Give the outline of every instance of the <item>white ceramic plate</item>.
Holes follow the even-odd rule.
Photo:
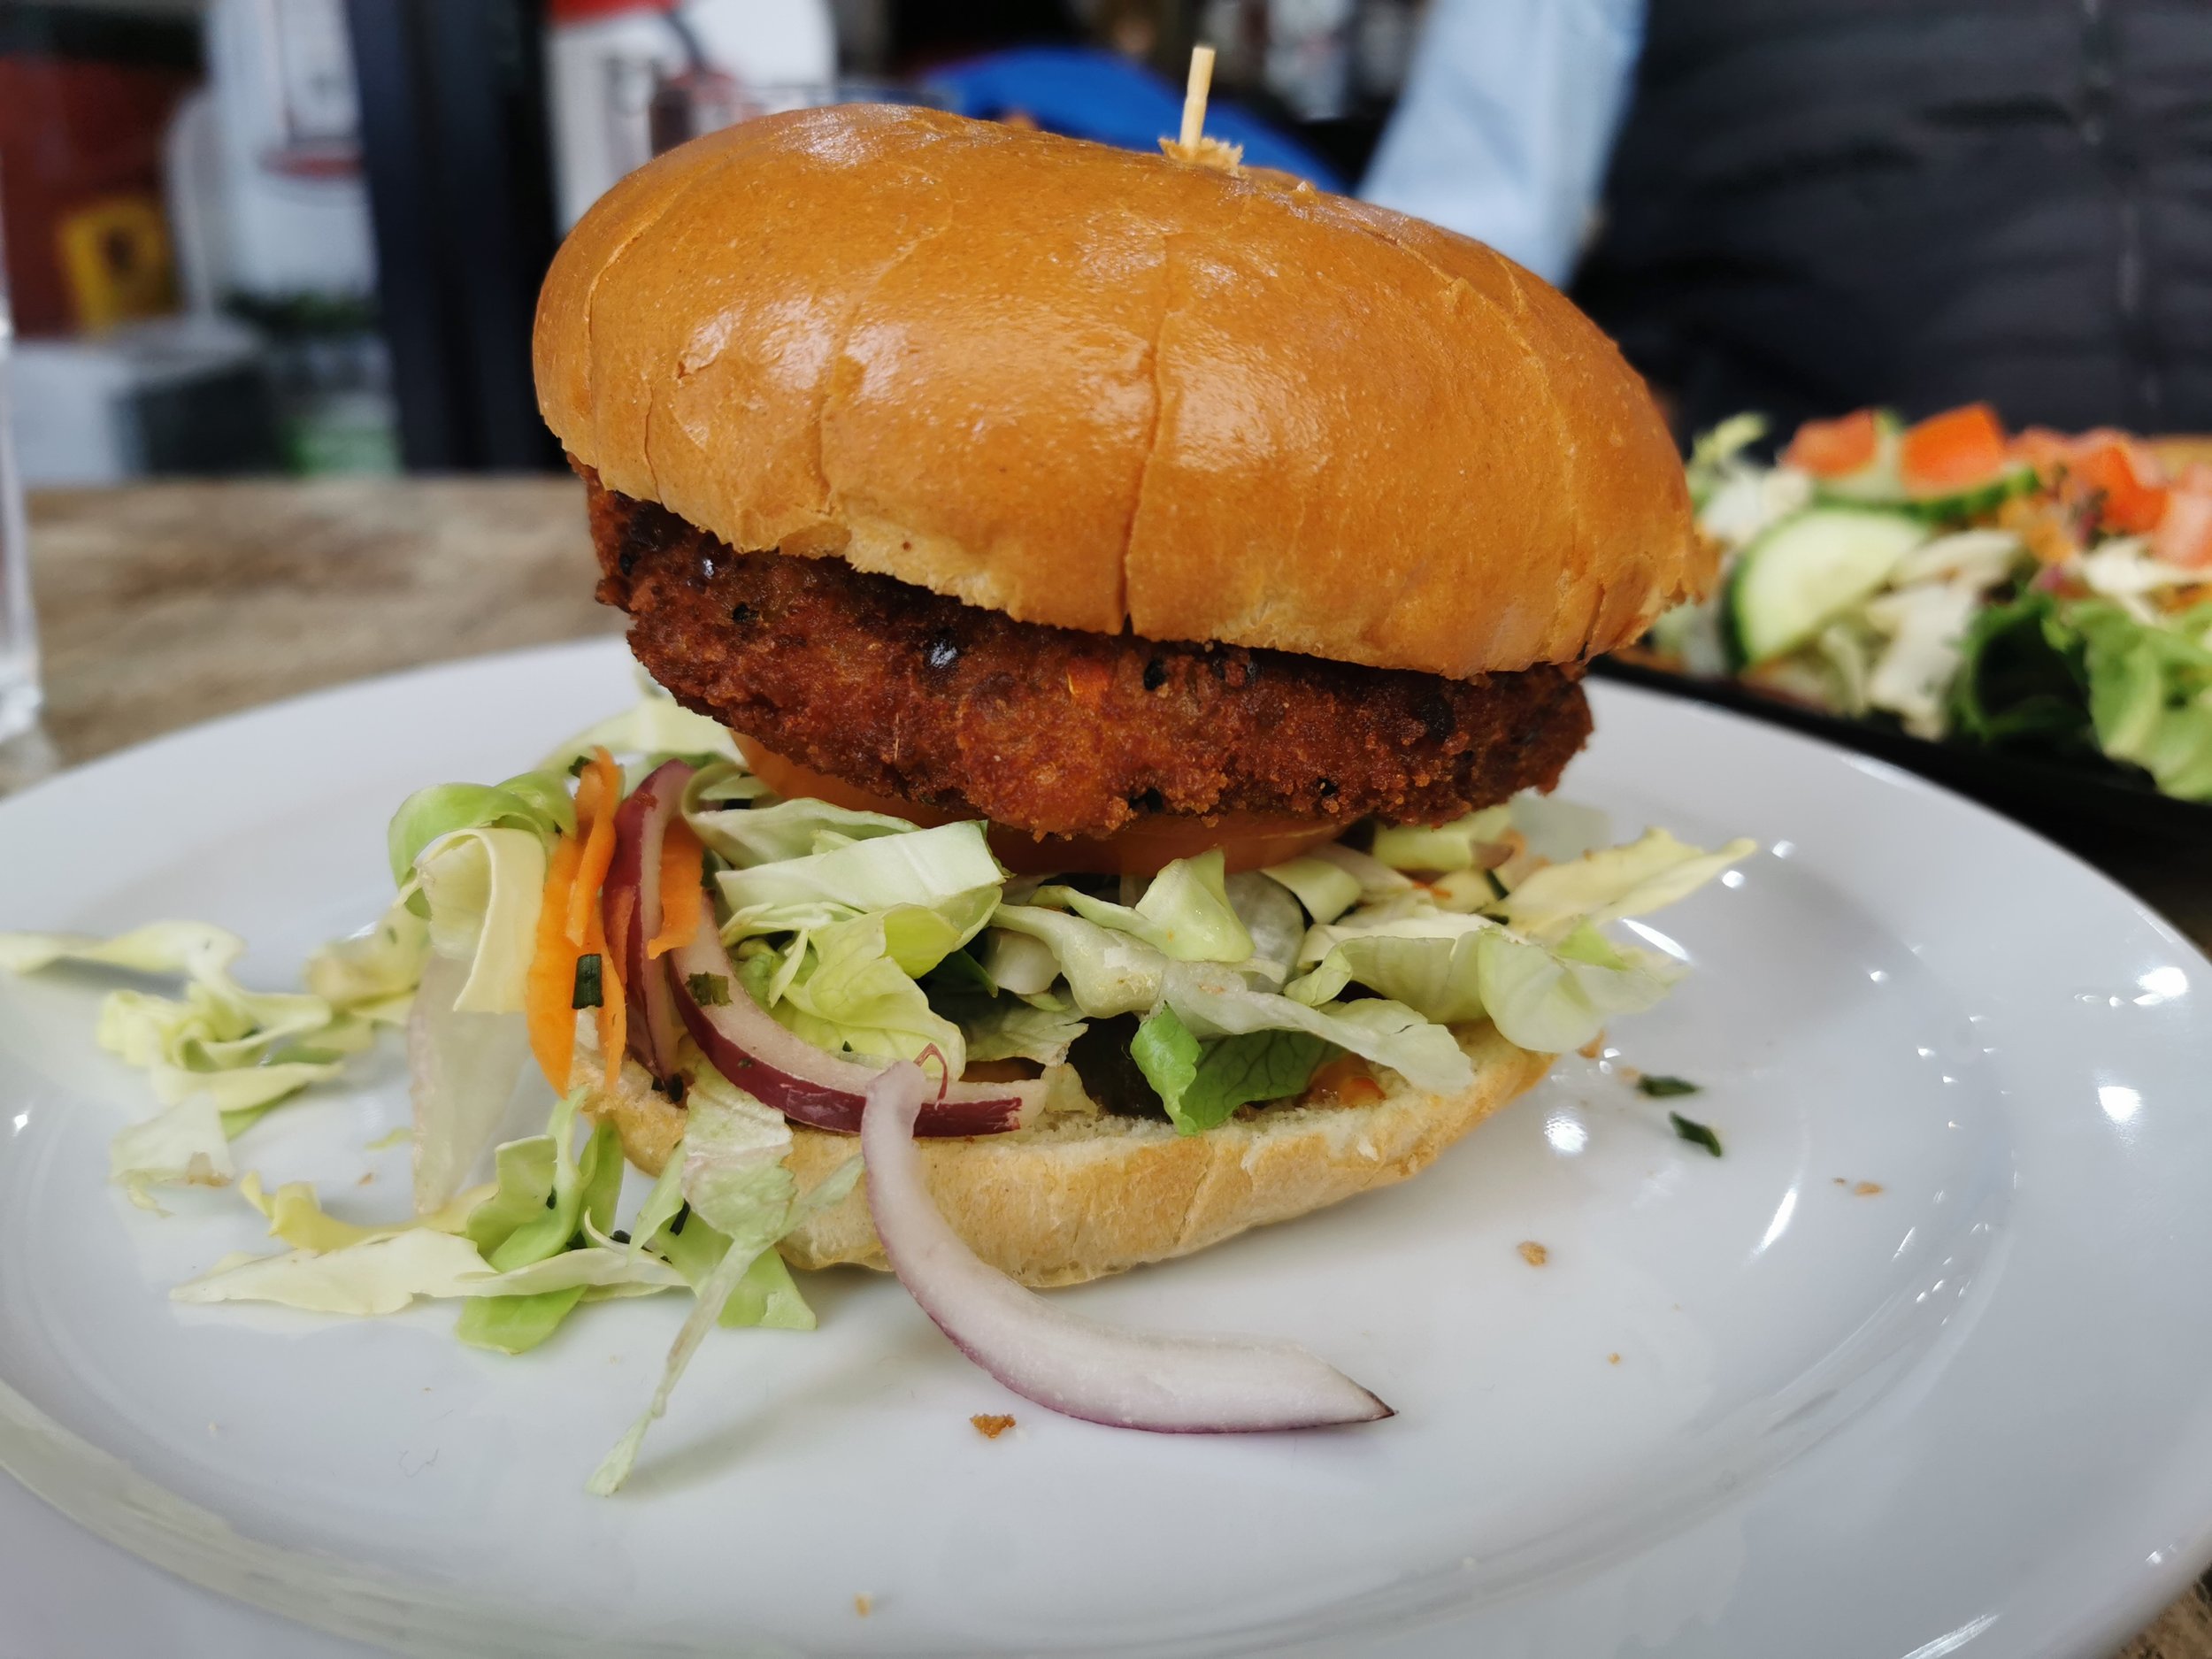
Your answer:
[[[1884,767],[1714,711],[1599,686],[1597,741],[1569,773],[1571,795],[1699,840],[1749,833],[1771,849],[1644,932],[1695,969],[1667,1004],[1610,1033],[1622,1063],[1701,1082],[1694,1101],[1655,1103],[1578,1059],[1416,1181],[1176,1263],[1068,1294],[1110,1318],[1295,1337],[1382,1394],[1401,1415],[1355,1432],[1225,1439],[1144,1437],[1051,1417],[966,1365],[890,1280],[849,1271],[810,1281],[821,1330],[711,1338],[620,1499],[586,1497],[583,1479],[642,1402],[682,1310],[677,1298],[597,1305],[521,1361],[460,1348],[444,1307],[365,1324],[171,1304],[166,1288],[258,1234],[234,1196],[189,1191],[165,1220],[134,1210],[104,1180],[107,1136],[149,1105],[142,1084],[93,1046],[94,983],[53,977],[0,985],[0,1463],[85,1532],[0,1481],[0,1653],[271,1655],[358,1651],[226,1596],[354,1639],[429,1652],[1289,1652],[1601,1655],[1625,1649],[1748,1656],[2099,1654],[2156,1612],[2212,1549],[2212,964],[2105,879],[1992,816]],[[254,941],[249,978],[281,987],[313,943],[373,918],[386,897],[380,830],[396,800],[424,781],[502,776],[631,695],[620,649],[596,644],[462,664],[320,695],[165,740],[0,804],[0,926],[110,931],[167,914],[216,919]],[[240,1142],[241,1164],[319,1181],[342,1212],[393,1214],[404,1203],[403,1151],[365,1151],[405,1110],[389,1056],[353,1087],[286,1110]],[[1669,1102],[1718,1128],[1720,1161],[1670,1133]],[[987,1442],[967,1418],[998,1410],[1019,1426]],[[92,1533],[221,1595],[142,1567]]]

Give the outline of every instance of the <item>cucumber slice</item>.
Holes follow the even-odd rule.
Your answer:
[[[1980,518],[1998,510],[2006,501],[2036,488],[2038,475],[2032,463],[2011,464],[1992,478],[1965,488],[1937,495],[1911,495],[1904,503],[1908,511],[1932,521],[1947,524]]]
[[[1817,480],[1816,499],[1850,504],[1895,504],[1902,502],[1906,495],[1899,472],[1899,453],[1903,425],[1892,411],[1877,410],[1874,416],[1877,431],[1877,449],[1873,458],[1857,472]]]
[[[1724,626],[1732,657],[1739,667],[1765,662],[1794,649],[1814,637],[1831,619],[1878,591],[1901,559],[1932,537],[1931,524],[1911,512],[1870,507],[1832,505],[1810,507],[1771,528],[1742,550],[1730,576],[1724,601]]]

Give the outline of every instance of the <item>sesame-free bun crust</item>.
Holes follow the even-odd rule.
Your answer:
[[[1031,623],[1267,648],[1457,677],[1581,658],[1632,640],[1661,610],[1709,584],[1675,449],[1642,384],[1597,328],[1549,286],[1483,245],[1260,170],[1236,173],[926,111],[865,104],[763,118],[691,142],[630,175],[592,208],[562,247],[542,288],[533,348],[541,411],[558,439],[610,488],[661,504],[741,549],[832,556]]]
[[[1541,1079],[1552,1059],[1512,1047],[1485,1021],[1455,1031],[1476,1072],[1469,1089],[1446,1097],[1413,1089],[1394,1077],[1392,1092],[1371,1106],[1271,1107],[1185,1137],[1164,1121],[1083,1112],[1048,1114],[1040,1124],[1001,1136],[918,1141],[931,1192],[944,1217],[984,1260],[1033,1287],[1063,1286],[1201,1249],[1255,1226],[1290,1218],[1413,1176],[1485,1118]],[[793,1265],[810,1270],[843,1263],[887,1268],[862,1189],[812,1218],[779,1247]],[[589,1110],[616,1124],[628,1158],[657,1174],[683,1130],[683,1113],[649,1088],[634,1066],[631,1085],[592,1100]],[[857,1152],[856,1139],[793,1125],[795,1145],[787,1161],[804,1191]]]

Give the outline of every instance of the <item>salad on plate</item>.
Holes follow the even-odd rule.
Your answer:
[[[1801,426],[1770,465],[1752,453],[1767,431],[1761,416],[1739,415],[1698,439],[1687,467],[1700,530],[1723,549],[1724,578],[1712,597],[1668,612],[1625,658],[1701,678],[1728,677],[1764,694],[1841,716],[1884,723],[1917,738],[2076,761],[2131,774],[2179,801],[2212,802],[2212,457],[2107,429],[2073,436],[2038,427],[2009,434],[1986,405],[1968,405],[1909,426],[1878,409]]]

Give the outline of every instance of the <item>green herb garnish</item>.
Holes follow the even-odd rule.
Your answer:
[[[1641,1094],[1650,1098],[1666,1098],[1694,1094],[1701,1092],[1701,1086],[1679,1077],[1647,1074],[1640,1078],[1635,1086]]]
[[[593,757],[588,754],[578,756],[571,762],[566,770],[569,776],[580,779],[585,770],[592,764]]]
[[[602,956],[596,953],[588,953],[579,957],[576,965],[572,1006],[576,1010],[601,1007],[603,1001]]]
[[[686,987],[692,1000],[701,1006],[727,1006],[730,1001],[730,990],[727,977],[707,972],[697,972],[687,976]]]
[[[1686,1118],[1678,1112],[1670,1111],[1669,1118],[1678,1137],[1685,1141],[1702,1146],[1715,1157],[1724,1156],[1722,1143],[1716,1131],[1709,1125]]]

